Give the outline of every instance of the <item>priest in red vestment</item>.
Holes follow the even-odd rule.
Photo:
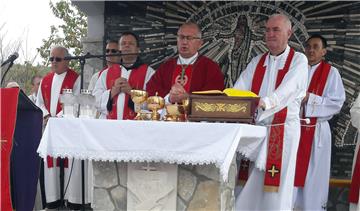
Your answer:
[[[61,116],[62,110],[59,99],[63,89],[72,89],[74,94],[76,95],[80,93],[80,78],[76,72],[68,67],[69,61],[64,60],[64,57],[69,56],[68,50],[61,46],[56,46],[52,48],[50,57],[51,67],[51,71],[42,79],[37,97],[36,105],[42,109],[45,123],[49,117],[54,117]],[[81,174],[80,169],[81,164],[80,160],[64,159],[64,179],[62,184],[60,180],[60,158],[48,156],[44,161],[44,183],[46,207],[52,209],[64,206],[64,200],[68,201],[68,206],[81,204]],[[85,203],[89,203],[88,195],[85,193]],[[88,166],[85,162],[85,172],[87,172]],[[85,191],[87,192],[89,188],[85,187]]]
[[[106,66],[102,69],[99,71],[95,72],[91,78],[87,89],[92,91],[95,87],[95,85],[102,72],[107,69],[113,65],[118,63],[119,61],[119,57],[117,56],[110,56],[106,57]],[[107,43],[105,51],[106,55],[109,55],[119,53],[118,46],[118,41],[116,40],[108,40]]]
[[[339,113],[345,100],[345,92],[340,74],[336,68],[324,61],[326,53],[327,42],[325,38],[318,34],[314,34],[307,40],[305,48],[305,53],[308,59],[309,66],[308,75],[308,85],[307,94],[302,103],[302,107],[301,118],[309,118],[310,122],[301,121],[301,132],[299,146],[297,153],[296,169],[295,173],[294,208],[297,210],[321,210],[326,209],[328,201],[332,142],[330,126],[328,122],[335,114]],[[318,188],[315,193],[314,187]]]
[[[296,156],[300,134],[300,122],[299,115],[301,102],[306,94],[307,76],[307,59],[305,55],[296,51],[287,44],[292,34],[292,29],[291,22],[287,16],[283,14],[272,14],[266,22],[265,39],[266,45],[269,51],[252,59],[235,84],[234,88],[252,91],[260,96],[258,114],[256,120],[256,125],[263,125],[267,127],[268,133],[266,139],[263,143],[255,163],[251,163],[248,173],[248,178],[244,186],[236,198],[236,210],[292,210],[292,203]]]
[[[123,32],[119,40],[119,49],[123,55],[121,57],[122,65],[114,64],[102,72],[94,88],[93,93],[96,99],[97,108],[100,113],[100,118],[105,119],[132,119],[135,117],[134,104],[131,99],[130,92],[133,89],[138,89],[145,90],[147,82],[149,81],[154,72],[152,68],[142,62],[138,55],[140,50],[139,45],[139,40],[136,34],[129,32]]]
[[[165,97],[165,100],[172,103],[179,102],[188,97],[189,93],[193,91],[218,90],[224,90],[224,78],[222,73],[218,64],[205,56],[199,55],[198,51],[203,43],[201,36],[201,31],[199,27],[196,23],[188,22],[180,26],[177,35],[177,48],[180,56],[168,60],[160,66],[147,85],[147,90],[150,96],[154,96],[157,92],[159,96]]]

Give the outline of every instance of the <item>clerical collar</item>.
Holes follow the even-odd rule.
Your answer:
[[[139,67],[143,64],[144,64],[140,58],[138,56],[137,59],[134,64],[126,64],[130,66],[125,66],[124,64],[121,66],[125,67],[125,69],[129,70],[138,68]]]
[[[322,61],[321,59],[318,63],[311,65],[309,65],[311,68],[319,65]]]
[[[283,56],[285,52],[289,50],[287,49],[291,48],[287,45],[287,46],[284,51],[283,51],[277,55],[271,55],[271,53],[269,53],[269,58],[273,60],[277,60],[277,59],[282,57],[282,54]]]
[[[196,54],[189,58],[183,58],[180,54],[178,60],[177,59],[177,64],[187,65],[189,64],[193,64],[196,60],[196,59],[198,56],[198,51]]]
[[[62,76],[63,76],[68,72],[66,71],[64,72],[59,74],[55,72],[55,75]]]

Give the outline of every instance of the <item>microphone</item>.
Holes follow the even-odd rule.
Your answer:
[[[8,59],[4,61],[1,65],[1,66],[5,66],[3,65],[7,64],[11,62],[15,62],[13,61],[16,60],[19,56],[20,55],[16,52],[12,54],[8,57]]]

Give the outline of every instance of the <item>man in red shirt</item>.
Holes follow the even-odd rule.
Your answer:
[[[179,56],[168,60],[161,65],[147,84],[147,91],[149,92],[149,96],[155,95],[157,91],[159,96],[165,97],[166,101],[173,103],[178,102],[182,102],[182,100],[188,97],[189,93],[194,91],[217,90],[224,90],[224,78],[222,73],[218,64],[210,59],[198,53],[199,50],[203,43],[201,36],[201,31],[199,27],[196,23],[188,22],[181,25],[177,34],[177,47],[179,54]]]

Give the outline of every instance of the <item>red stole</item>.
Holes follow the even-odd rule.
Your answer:
[[[186,91],[187,92],[191,91],[190,90],[190,88],[192,76],[193,65],[189,64],[190,65],[176,65],[175,70],[176,71],[173,71],[172,79],[171,83],[174,84],[176,82],[182,85]],[[183,69],[181,68],[185,68],[184,73],[182,73]],[[181,79],[181,75],[183,74],[183,79]]]
[[[284,126],[286,118],[287,112],[287,108],[283,108],[283,109],[276,113],[274,116],[270,130],[267,159],[266,166],[264,184],[264,191],[271,192],[277,192],[280,184],[280,180],[282,160],[283,143],[284,135]],[[268,53],[265,53],[261,58],[256,68],[253,78],[252,84],[251,91],[259,95],[260,90],[263,80],[265,73],[266,67],[264,67],[264,63]],[[280,85],[284,77],[288,71],[295,52],[291,47],[283,69],[278,71],[275,89]],[[242,172],[242,177],[247,181],[248,173],[248,166],[244,176]]]
[[[55,73],[51,72],[44,77],[42,81],[41,88],[42,93],[45,107],[48,111],[50,114],[50,112],[51,90],[53,78]],[[62,94],[63,89],[73,89],[73,87],[78,76],[78,75],[74,70],[70,69],[69,68],[62,83],[61,89],[60,90],[60,94]],[[47,156],[47,164],[48,168],[52,168],[54,166],[53,161],[53,157],[49,156]],[[59,100],[58,99],[57,105],[56,114],[60,112],[61,108]],[[64,167],[68,168],[68,160],[67,157],[64,161]],[[58,157],[56,161],[56,165],[60,167],[60,157]]]
[[[357,155],[354,171],[352,176],[352,180],[349,193],[349,197],[348,199],[350,203],[358,203],[359,198],[360,184],[360,149],[357,154]]]
[[[148,65],[144,64],[139,67],[135,69],[132,69],[128,81],[131,87],[135,89],[143,89],[145,81],[146,73],[147,73]],[[121,69],[119,65],[113,65],[113,66],[109,68],[107,74],[106,79],[106,83],[107,89],[111,89],[114,83],[117,78],[121,77]],[[135,115],[135,112],[127,106],[131,95],[125,94],[125,99],[123,111],[123,118],[121,118],[125,120],[128,119],[134,119]],[[117,105],[118,95],[116,95],[112,100],[112,109],[107,116],[107,119],[117,119]]]
[[[0,94],[1,98],[1,138],[0,142],[1,156],[0,170],[1,174],[0,182],[1,186],[0,203],[0,208],[3,210],[12,210],[11,194],[10,187],[10,159],[12,148],[12,144],[15,128],[17,109],[18,104],[19,88],[1,88]]]
[[[110,67],[106,66],[101,70],[100,70],[98,74],[98,79],[100,77],[102,72]]]
[[[44,77],[42,81],[41,89],[44,101],[45,107],[48,111],[50,114],[50,112],[51,90],[53,78],[55,73],[53,72],[51,72]],[[61,87],[60,94],[62,94],[63,89],[72,89],[78,76],[78,75],[74,70],[70,69],[69,68],[64,79]],[[59,100],[58,100],[56,112],[56,114],[61,111],[61,106]]]
[[[317,121],[317,117],[310,117],[310,124],[306,124],[301,126],[301,133],[299,146],[297,154],[295,177],[294,185],[297,187],[304,187],[310,159],[312,148],[312,144],[314,139],[315,127]],[[322,61],[315,71],[311,80],[310,84],[308,88],[308,92],[312,93],[319,96],[322,96],[327,80],[330,70],[331,66],[326,62]],[[305,118],[305,110],[304,110],[302,118]]]

